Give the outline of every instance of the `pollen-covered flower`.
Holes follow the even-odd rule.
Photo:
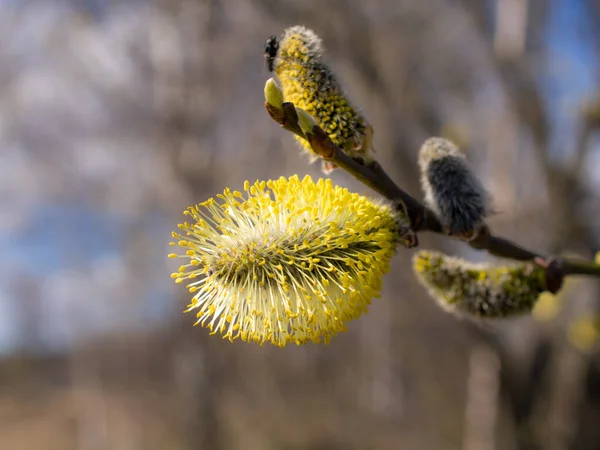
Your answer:
[[[435,252],[420,251],[416,254],[413,261],[413,266],[419,280],[442,307],[449,311],[486,318],[497,318],[527,313],[531,311],[541,293],[545,291],[545,269],[531,264],[524,263],[506,267],[492,267],[481,264],[475,264]]]
[[[328,135],[332,141],[352,157],[358,157],[367,162],[372,161],[372,128],[365,119],[346,97],[335,75],[323,60],[323,48],[321,39],[311,30],[300,25],[285,29],[274,64],[275,73],[281,82],[285,101],[303,109],[316,119],[318,124]],[[305,140],[299,140],[305,150],[312,154],[310,146]]]
[[[282,347],[289,343],[328,342],[333,335],[346,329],[345,322],[356,318],[366,310],[372,298],[379,296],[383,274],[389,270],[389,262],[395,251],[399,219],[390,206],[373,202],[344,188],[333,186],[331,180],[320,179],[316,183],[308,176],[303,179],[295,176],[272,181],[258,181],[252,185],[245,183],[245,193],[228,190],[184,212],[193,220],[179,225],[180,233],[172,233],[177,242],[170,243],[187,249],[184,255],[169,254],[187,260],[172,277],[179,283],[186,281],[190,292],[194,294],[187,311],[197,310],[198,323],[232,341],[237,338],[262,344],[267,341]]]

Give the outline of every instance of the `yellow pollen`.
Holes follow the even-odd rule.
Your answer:
[[[188,289],[194,295],[187,311],[197,310],[197,323],[232,341],[238,339],[263,345],[266,341],[281,348],[290,343],[301,345],[311,342],[329,342],[332,336],[346,330],[345,322],[355,319],[367,310],[372,298],[379,295],[383,276],[389,269],[389,262],[395,251],[396,219],[392,209],[335,185],[329,180],[314,181],[309,177],[293,177],[267,181],[244,182],[244,193],[227,189],[220,195],[187,209],[192,222],[180,225],[181,234],[173,233],[175,243],[184,249],[182,255],[170,255],[189,259],[171,276],[178,283],[189,280]]]

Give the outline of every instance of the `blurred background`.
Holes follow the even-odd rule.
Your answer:
[[[409,450],[600,449],[600,348],[598,336],[599,279],[571,279],[558,298],[543,298],[531,317],[479,325],[444,313],[415,281],[410,262],[413,252],[400,249],[385,283],[383,297],[374,301],[369,312],[326,346],[275,348],[223,341],[194,325],[194,314],[181,314],[189,299],[185,288],[172,284],[168,243],[184,208],[226,188],[241,189],[244,181],[307,173],[319,177],[319,164],[309,166],[292,137],[273,122],[264,111],[263,84],[270,77],[262,56],[266,37],[298,23],[314,29],[324,40],[329,59],[349,94],[374,125],[377,157],[396,181],[413,195],[420,196],[415,154],[426,137],[440,135],[451,138],[465,150],[495,198],[494,230],[540,252],[570,253],[591,259],[600,248],[600,0],[0,0],[0,449],[5,450],[279,450],[398,449]],[[423,235],[420,248],[437,248],[479,262],[489,257],[451,241]],[[333,181],[361,193],[372,194],[342,171],[335,171]]]

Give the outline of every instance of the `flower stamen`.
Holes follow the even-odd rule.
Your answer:
[[[230,340],[240,339],[261,344],[268,342],[283,347],[288,343],[327,342],[337,333],[346,330],[345,322],[356,318],[366,310],[372,297],[380,295],[383,274],[389,270],[389,262],[396,249],[398,214],[388,205],[375,203],[346,189],[333,186],[331,180],[319,180],[315,183],[310,177],[294,176],[267,182],[245,183],[243,193],[227,189],[216,197],[187,209],[186,214],[194,221],[180,225],[181,233],[173,233],[174,243],[186,250],[183,255],[168,255],[189,259],[172,276],[176,282],[190,281],[188,288],[194,296],[186,311],[197,310],[197,323]]]

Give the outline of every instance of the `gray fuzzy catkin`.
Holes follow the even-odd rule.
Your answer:
[[[452,235],[466,235],[482,225],[490,210],[490,196],[469,166],[465,157],[453,143],[443,138],[434,137],[426,140],[419,150],[419,164],[421,172],[421,180],[426,202],[438,217],[445,231]]]

